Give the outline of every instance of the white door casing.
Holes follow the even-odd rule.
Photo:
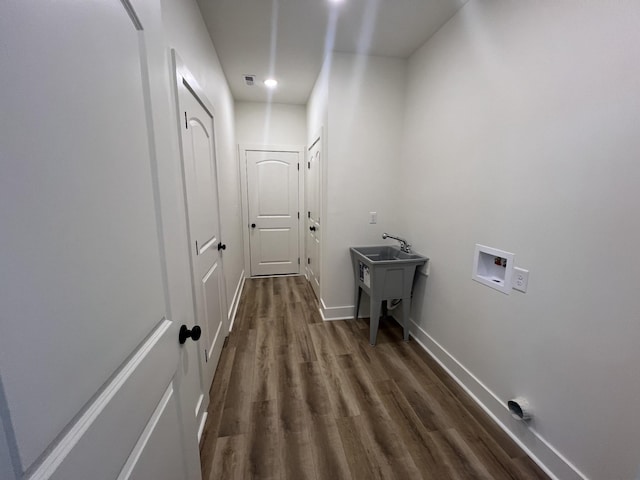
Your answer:
[[[320,193],[321,189],[320,185],[321,159],[322,154],[321,149],[321,137],[318,137],[309,149],[305,179],[305,188],[306,224],[305,235],[306,239],[305,243],[306,249],[306,268],[307,278],[311,284],[318,301],[320,298],[320,246],[321,242]]]
[[[193,371],[178,368],[181,351],[177,340],[179,325],[171,319],[161,227],[158,221],[162,216],[157,191],[156,159],[150,146],[154,144],[144,23],[146,18],[128,2],[61,2],[43,16],[41,4],[6,0],[0,18],[0,64],[10,66],[0,76],[1,144],[0,205],[0,305],[0,419],[1,423],[0,459],[11,459],[11,468],[1,467],[2,475],[22,479],[102,479],[127,478],[168,480],[200,477],[195,426],[183,420],[182,383]]]
[[[302,153],[299,149],[266,149],[242,149],[246,183],[245,188],[247,203],[247,227],[250,273],[252,275],[300,274],[300,240],[299,236],[300,212],[300,165]]]
[[[209,390],[228,329],[226,311],[226,300],[221,253],[226,246],[222,243],[220,223],[215,146],[213,109],[182,62],[174,53],[180,118],[181,146],[190,248],[194,304],[196,312],[196,323],[203,329],[200,341],[199,361],[202,372],[203,397],[198,400],[199,409],[197,413],[201,432],[204,425]]]

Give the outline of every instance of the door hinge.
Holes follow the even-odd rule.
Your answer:
[[[298,212],[297,215],[298,219],[300,219],[300,212]]]
[[[308,212],[308,218],[312,217],[311,216],[310,214],[312,213],[309,211]]]
[[[208,357],[207,350],[205,347],[204,352],[205,362],[208,363]]]
[[[308,161],[308,169],[310,169],[310,165],[311,167],[310,162],[310,161]]]
[[[195,244],[196,255],[199,255],[198,244],[197,240],[196,239]]]
[[[300,169],[300,165],[301,164],[297,163],[297,168],[298,172]]]
[[[298,256],[298,265],[300,265],[300,259]]]
[[[310,264],[310,258],[307,259],[307,264]]]
[[[185,110],[184,114],[185,120],[185,129],[188,129],[187,113]]]

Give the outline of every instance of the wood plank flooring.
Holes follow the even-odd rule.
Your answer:
[[[403,343],[400,325],[393,321],[381,321],[377,347],[368,345],[368,320],[322,322],[315,297],[304,277],[251,278],[246,281],[234,327],[223,350],[210,393],[209,414],[201,442],[202,480],[269,479],[293,480],[446,479],[544,479],[549,478],[511,440],[415,342]]]

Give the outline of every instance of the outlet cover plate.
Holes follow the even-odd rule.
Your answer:
[[[518,267],[514,267],[512,282],[513,289],[526,293],[528,285],[529,271]]]

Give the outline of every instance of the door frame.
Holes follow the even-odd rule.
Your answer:
[[[247,177],[246,153],[250,151],[273,152],[289,152],[298,153],[299,163],[303,165],[299,167],[299,172],[306,163],[306,150],[305,146],[293,145],[274,145],[252,144],[238,144],[238,158],[240,173],[243,230],[244,258],[245,272],[249,272],[246,276],[251,276],[249,224],[249,203]],[[304,199],[304,175],[299,173],[298,176],[298,210],[300,214],[298,221],[298,252],[300,260],[297,275],[303,274],[306,271],[302,264],[304,250],[304,233],[303,229],[304,223],[303,213]]]

